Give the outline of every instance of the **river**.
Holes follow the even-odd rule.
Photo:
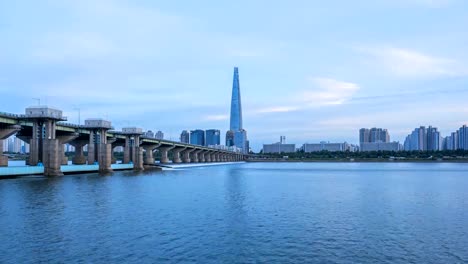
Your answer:
[[[0,263],[76,262],[97,263],[348,263],[468,263],[468,164],[462,163],[242,163],[244,164],[139,172],[116,172],[111,176],[100,176],[96,174],[73,175],[48,179],[39,176],[0,180]]]

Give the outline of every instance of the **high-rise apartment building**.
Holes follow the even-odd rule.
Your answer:
[[[369,129],[365,128],[361,128],[359,132],[360,146],[360,151],[397,151],[401,150],[399,142],[390,142],[390,137],[389,133],[387,129],[379,128],[373,128]]]
[[[458,131],[458,149],[467,150],[468,150],[468,127],[465,125],[463,125]]]
[[[154,138],[154,132],[151,131],[153,130],[149,130],[143,134],[145,135],[143,136],[150,138]]]
[[[235,146],[241,149],[243,153],[248,153],[249,149],[249,144],[247,138],[247,131],[243,129],[242,118],[242,109],[240,89],[239,75],[237,66],[234,69],[233,83],[231,103],[230,122],[230,130],[226,134],[226,147]]]
[[[425,126],[423,126],[414,129],[411,134],[406,137],[404,145],[404,149],[408,151],[437,151],[442,149],[443,144],[443,140],[440,133],[437,128],[430,126],[426,128]]]
[[[158,139],[164,139],[164,133],[161,131],[157,131],[155,135],[155,138]]]
[[[376,143],[378,142],[383,143],[390,142],[390,136],[387,129],[377,128],[373,128],[369,129],[365,128],[361,128],[359,132],[360,143]]]

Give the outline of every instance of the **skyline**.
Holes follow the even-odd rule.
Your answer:
[[[263,1],[252,3],[244,1],[233,3],[154,3],[150,1],[102,1],[98,3],[90,1],[53,1],[42,2],[0,3],[0,33],[4,40],[0,45],[0,91],[2,95],[2,112],[22,113],[25,107],[37,104],[32,98],[41,98],[41,102],[62,109],[72,123],[78,122],[78,107],[81,112],[81,119],[100,117],[111,120],[116,129],[134,124],[150,131],[157,128],[176,141],[181,131],[188,128],[216,128],[226,132],[229,127],[229,107],[232,78],[232,67],[237,66],[242,70],[244,125],[248,130],[252,148],[257,152],[262,144],[274,142],[282,135],[286,135],[289,142],[357,142],[357,131],[363,127],[386,127],[394,141],[402,142],[413,128],[425,125],[437,126],[442,135],[448,135],[468,122],[466,101],[468,90],[468,57],[463,44],[468,40],[463,25],[468,23],[467,2],[445,0],[379,1],[337,2],[314,4],[296,0],[291,4],[264,5]],[[234,19],[239,12],[243,14],[243,20]]]

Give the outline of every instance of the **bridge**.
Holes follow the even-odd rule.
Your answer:
[[[63,111],[45,106],[36,106],[27,108],[24,114],[0,113],[0,141],[13,135],[30,145],[29,157],[25,164],[34,167],[43,167],[43,175],[48,176],[56,176],[63,175],[63,171],[73,171],[69,168],[63,168],[69,163],[64,151],[64,144],[69,144],[75,147],[75,155],[72,160],[72,164],[92,166],[100,172],[111,172],[116,166],[116,160],[113,155],[115,147],[124,147],[124,154],[122,163],[135,170],[143,170],[145,165],[152,166],[157,165],[153,154],[157,150],[160,154],[160,164],[175,163],[226,162],[243,161],[248,157],[242,153],[173,141],[145,137],[141,128],[135,127],[127,127],[119,131],[114,131],[110,121],[102,119],[86,119],[84,125],[66,123],[67,118],[62,115]],[[3,147],[0,147],[0,166],[8,166],[8,157],[3,154]],[[84,146],[87,146],[87,156],[84,155]],[[171,161],[168,157],[173,156]]]

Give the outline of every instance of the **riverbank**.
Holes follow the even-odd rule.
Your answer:
[[[302,162],[319,163],[323,162],[328,163],[326,162],[333,163],[365,163],[468,163],[468,159],[443,159],[439,160],[425,159],[258,159],[256,160],[248,160],[248,162]]]

